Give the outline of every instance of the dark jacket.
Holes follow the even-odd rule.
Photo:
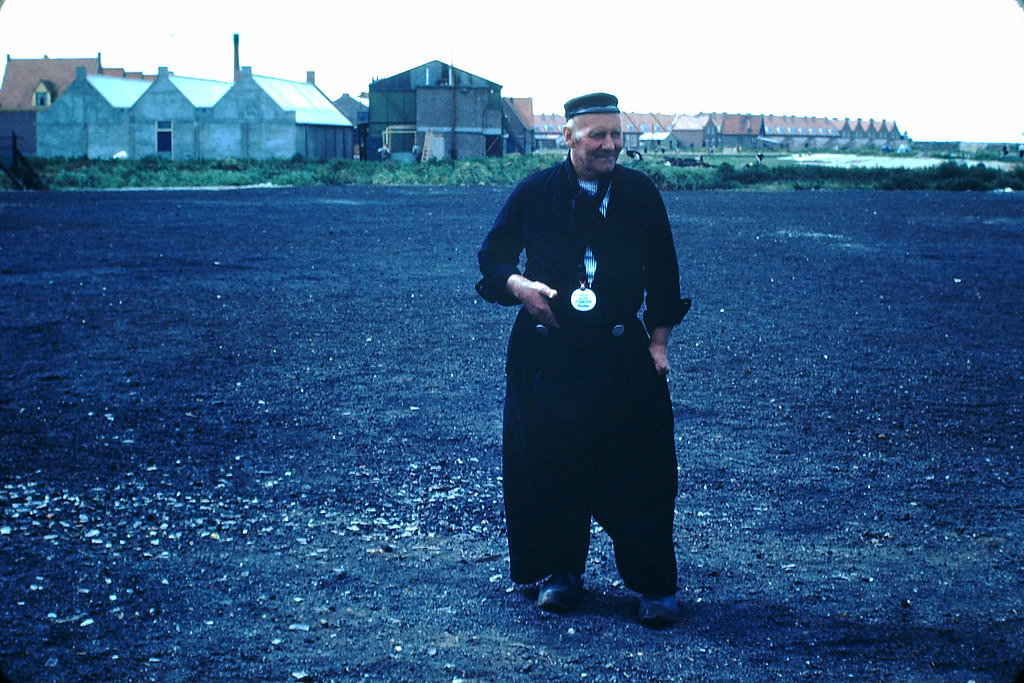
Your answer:
[[[563,164],[532,174],[515,188],[502,209],[477,255],[483,277],[477,284],[477,292],[486,300],[509,306],[520,303],[506,290],[507,277],[519,271],[520,254],[525,250],[527,258],[523,274],[529,279],[543,282],[559,292],[551,307],[564,328],[600,319],[602,324],[635,316],[647,298],[644,319],[647,328],[678,325],[689,304],[680,298],[677,258],[666,210],[657,189],[644,174],[617,165],[612,172],[607,218],[592,221],[583,216],[589,198],[580,188],[571,162],[567,159]],[[599,265],[592,286],[599,299],[595,311],[580,314],[568,304],[570,293],[580,285],[583,253],[589,243]]]

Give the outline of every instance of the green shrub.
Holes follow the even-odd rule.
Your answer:
[[[561,162],[562,156],[547,153],[488,158],[433,160],[424,163],[362,162],[348,159],[312,160],[301,157],[270,160],[228,159],[180,162],[154,156],[135,160],[35,159],[32,164],[52,189],[101,189],[131,187],[235,186],[269,183],[280,185],[337,185],[360,184],[401,185],[485,185],[512,186],[531,173]],[[719,190],[847,189],[984,191],[1008,188],[1024,191],[1024,164],[1009,172],[980,164],[966,165],[950,161],[929,169],[837,168],[775,163],[769,156],[764,163],[721,163],[710,167],[670,165],[664,158],[648,158],[638,163],[623,159],[623,163],[648,175],[659,189],[672,191]]]

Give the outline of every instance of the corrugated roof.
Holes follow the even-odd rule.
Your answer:
[[[232,83],[212,80],[170,75],[168,79],[189,101],[194,107],[207,108],[211,107],[232,88]]]
[[[88,75],[87,80],[114,108],[130,108],[152,84],[153,82],[104,76]]]
[[[315,85],[255,75],[253,79],[283,110],[295,113],[297,124],[316,125],[349,126],[353,125]]]

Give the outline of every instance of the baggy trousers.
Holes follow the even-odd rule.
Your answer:
[[[592,517],[607,531],[613,542],[617,567],[626,587],[646,595],[666,596],[676,592],[677,571],[673,537],[674,504],[678,486],[672,410],[666,380],[657,374],[647,348],[649,339],[639,320],[624,321],[625,333],[614,337],[610,326],[585,330],[537,332],[534,320],[522,311],[516,321],[509,344],[503,436],[504,493],[512,580],[518,583],[534,582],[554,573],[583,574],[590,541],[590,526]]]

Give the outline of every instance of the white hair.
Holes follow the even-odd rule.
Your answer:
[[[563,126],[563,130],[567,130],[571,131],[574,139],[578,137],[578,132],[576,129],[576,121],[575,117],[568,119]]]

